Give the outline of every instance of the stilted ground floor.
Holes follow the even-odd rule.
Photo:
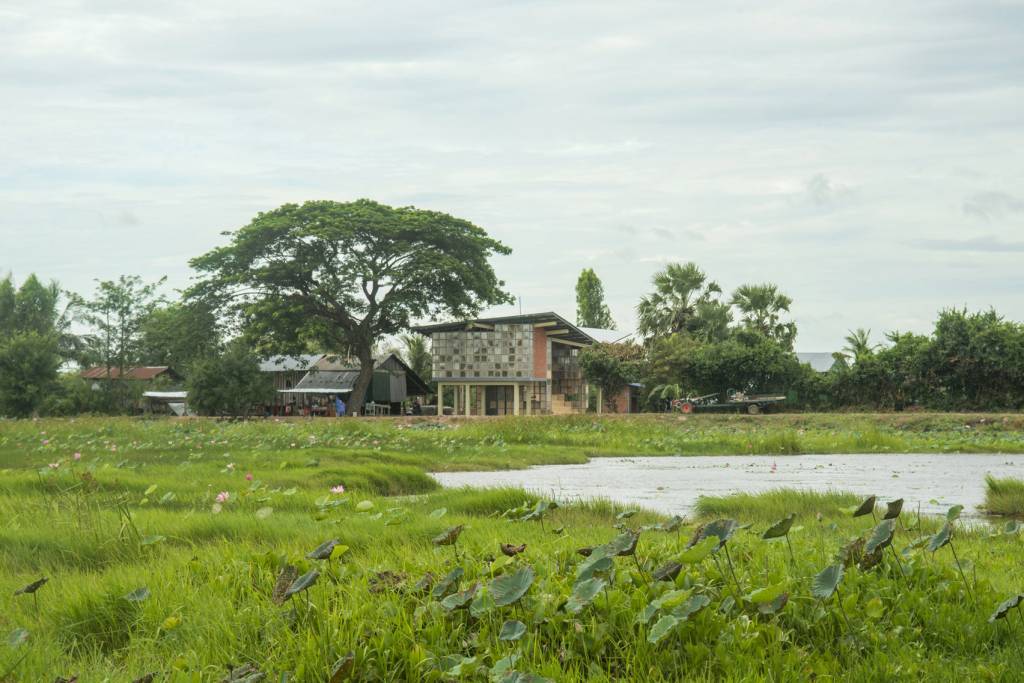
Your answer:
[[[510,382],[460,381],[458,382],[438,382],[438,415],[450,407],[452,415],[477,416],[574,414],[587,412],[589,388],[584,382],[570,392],[555,392],[551,382],[542,381]],[[601,412],[602,400],[598,389],[597,412]]]

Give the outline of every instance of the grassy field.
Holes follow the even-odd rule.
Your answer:
[[[575,462],[603,454],[648,454],[933,451],[1024,451],[1021,416],[776,416],[755,417],[544,418],[458,421],[333,420],[247,423],[110,420],[0,422],[0,681],[48,681],[77,674],[80,681],[183,681],[262,680],[228,673],[246,666],[266,674],[265,681],[420,680],[530,681],[675,680],[1022,680],[1024,620],[1018,608],[989,624],[998,604],[1024,588],[1017,526],[969,528],[951,521],[952,543],[929,552],[927,541],[943,542],[944,520],[900,515],[890,548],[884,548],[885,524],[850,512],[860,501],[846,495],[786,492],[701,500],[697,518],[675,522],[601,501],[552,509],[522,491],[438,491],[429,470],[508,468],[543,462]],[[761,540],[762,533],[790,512],[796,514],[787,539]],[[838,561],[846,566],[836,591],[815,575]],[[880,557],[848,544],[874,535],[884,543]],[[340,543],[321,560],[306,555],[331,539]],[[526,544],[525,552],[508,558],[499,546]],[[34,592],[15,594],[45,576],[49,580]],[[706,524],[733,518],[740,528]]]

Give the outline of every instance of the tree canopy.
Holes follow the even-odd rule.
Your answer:
[[[295,353],[312,348],[358,358],[361,368],[349,404],[360,408],[372,375],[374,344],[383,338],[406,330],[414,320],[447,316],[457,318],[470,317],[486,306],[512,302],[489,262],[491,255],[510,253],[510,249],[471,222],[439,212],[407,207],[395,208],[366,199],[351,202],[317,201],[282,206],[257,215],[248,225],[227,234],[230,242],[190,261],[201,277],[187,295],[229,314],[254,347],[264,353]]]
[[[615,324],[605,300],[603,286],[593,269],[587,268],[580,273],[576,286],[577,316],[577,325],[584,327],[603,329],[615,329]]]
[[[683,264],[673,263],[653,276],[654,291],[641,299],[637,307],[638,319],[638,330],[642,336],[649,338],[668,335],[680,332],[701,333],[702,319],[698,313],[701,306],[705,312],[720,315],[720,310],[708,305],[716,302],[716,297],[722,291],[719,285],[693,262]]]

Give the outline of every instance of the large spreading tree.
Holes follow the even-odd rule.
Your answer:
[[[247,225],[229,234],[229,243],[190,261],[201,277],[188,293],[189,298],[202,300],[220,310],[234,315],[244,335],[262,353],[291,353],[313,349],[357,357],[361,369],[349,400],[352,407],[361,407],[372,376],[374,343],[407,329],[413,320],[439,317],[470,318],[486,306],[512,302],[488,260],[493,254],[508,254],[511,250],[469,221],[443,213],[407,207],[396,208],[365,199],[352,202],[318,201],[286,205],[258,215]]]

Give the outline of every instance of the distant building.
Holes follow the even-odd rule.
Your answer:
[[[117,380],[147,382],[152,382],[160,379],[172,382],[180,382],[183,378],[169,366],[143,366],[126,368],[123,377],[119,368],[113,367],[97,366],[82,371],[79,376],[86,380]]]
[[[445,387],[453,389],[454,397],[453,414],[465,415],[569,414],[586,412],[589,388],[583,376],[578,360],[579,350],[598,342],[598,336],[609,342],[630,336],[608,331],[584,330],[553,312],[418,326],[413,330],[432,338],[433,373],[442,413]],[[624,396],[622,407],[627,408],[632,402]]]
[[[360,366],[357,360],[322,354],[308,369],[294,386],[278,389],[277,393],[291,406],[293,414],[313,413],[332,415],[335,409],[330,399],[339,395],[347,405],[360,371]],[[400,414],[403,402],[411,396],[425,396],[431,393],[429,386],[394,352],[375,358],[372,381],[364,398],[365,405],[358,409],[359,414]],[[349,411],[356,412],[356,407],[348,406]]]
[[[323,358],[323,354],[305,354],[294,356],[275,356],[260,362],[260,371],[271,376],[274,390],[274,397],[267,411],[273,415],[283,414],[283,409],[290,401],[288,395],[280,392],[294,388],[316,362]]]

